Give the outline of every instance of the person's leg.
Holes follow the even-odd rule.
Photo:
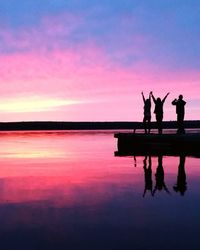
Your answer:
[[[177,134],[181,133],[180,132],[180,117],[178,113],[177,115]]]
[[[157,115],[156,117],[158,129],[158,133],[161,134],[162,134],[162,120],[163,116],[161,115]]]
[[[179,114],[177,118],[178,125],[178,129],[179,133],[185,133],[184,126],[184,114]]]
[[[162,134],[162,120],[160,118],[159,123],[159,134]]]
[[[156,120],[158,132],[159,134],[159,117],[160,116],[156,115]]]
[[[184,122],[184,114],[180,114],[182,115],[179,115],[179,125],[180,131],[183,135],[185,133],[184,124],[183,120]]]
[[[146,121],[146,117],[144,115],[143,121],[143,125],[145,133],[146,135],[147,133]]]
[[[150,135],[151,125],[151,117],[149,115],[148,120],[148,132]]]

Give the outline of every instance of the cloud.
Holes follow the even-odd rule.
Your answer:
[[[148,62],[141,62],[131,67],[127,67],[119,65],[112,61],[102,49],[89,44],[76,51],[72,49],[66,50],[58,50],[47,52],[43,54],[38,54],[37,50],[28,53],[8,55],[1,57],[0,88],[1,97],[0,110],[2,119],[11,119],[8,113],[13,111],[16,115],[11,118],[18,120],[63,120],[65,117],[70,120],[142,120],[142,106],[141,91],[143,90],[147,96],[150,90],[154,91],[155,96],[163,96],[169,91],[171,92],[169,99],[177,97],[181,92],[187,100],[187,105],[191,112],[189,117],[195,117],[198,113],[194,105],[190,106],[190,104],[194,98],[197,107],[200,103],[198,94],[200,89],[199,84],[200,74],[196,71],[169,71],[155,65],[148,64]],[[168,100],[165,108],[171,110],[165,114],[165,118],[172,119],[174,111]],[[18,115],[24,111],[24,116]],[[68,103],[71,99],[72,103]]]
[[[52,50],[72,46],[71,39],[70,41],[72,35],[80,25],[81,21],[81,17],[77,15],[75,16],[69,13],[65,13],[57,16],[53,15],[44,16],[36,26],[26,27],[20,27],[16,29],[11,28],[7,25],[2,26],[0,32],[1,44],[1,48],[0,50],[1,54],[14,54],[18,52],[21,53],[33,51],[37,50],[39,52],[51,51]]]
[[[126,6],[122,8],[122,1],[112,2],[103,1],[103,4],[87,1],[82,2],[78,1],[66,5],[63,0],[58,2],[51,1],[46,7],[41,3],[42,8],[39,12],[39,7],[30,1],[30,6],[34,5],[34,10],[39,17],[37,21],[23,25],[13,26],[8,22],[2,22],[0,32],[1,45],[0,50],[0,92],[2,100],[2,108],[10,102],[15,102],[21,98],[26,97],[17,109],[22,111],[22,106],[32,98],[39,97],[37,101],[39,106],[32,106],[24,116],[15,110],[15,118],[1,112],[3,119],[59,119],[66,117],[73,119],[94,120],[112,119],[123,120],[142,119],[142,105],[140,93],[143,89],[146,95],[153,89],[156,96],[164,96],[168,91],[172,92],[169,98],[175,97],[181,93],[189,100],[187,106],[191,108],[190,117],[196,117],[198,112],[196,108],[199,104],[199,80],[200,80],[198,55],[199,49],[199,34],[196,29],[197,15],[190,19],[186,33],[184,27],[180,26],[187,16],[191,16],[192,11],[190,7],[190,14],[185,13],[185,7],[182,18],[179,12],[179,16],[175,19],[178,8],[176,4],[172,10],[168,4],[161,5],[156,1],[152,1],[154,5],[126,2]],[[165,115],[171,119],[174,110],[170,109],[170,104],[165,107],[171,111]],[[68,105],[65,100],[76,100],[76,104]],[[29,8],[22,0],[24,9]],[[17,8],[16,13],[22,13]],[[190,28],[193,22],[195,28]],[[158,5],[160,9],[153,9]],[[9,8],[7,3],[4,7]],[[48,105],[44,103],[48,100]]]
[[[33,23],[29,20],[22,20],[22,24],[17,27],[10,25],[6,17],[2,23],[0,35],[2,43],[0,49],[1,53],[14,53],[18,51],[22,53],[32,50],[44,51],[48,50],[73,48],[75,49],[83,46],[83,44],[91,43],[105,50],[108,56],[117,63],[127,66],[146,60],[151,64],[156,63],[172,70],[176,67],[182,69],[199,69],[199,63],[198,56],[200,52],[199,40],[200,36],[198,25],[200,20],[199,15],[200,4],[196,1],[194,5],[188,4],[187,1],[183,0],[181,4],[177,1],[170,1],[161,3],[157,0],[151,1],[151,3],[135,1],[119,1],[101,1],[101,3],[94,1],[56,1],[21,1],[18,8],[11,10],[11,4],[2,4],[2,11],[5,7],[8,19],[16,12],[22,19],[26,17],[26,13],[35,18]]]

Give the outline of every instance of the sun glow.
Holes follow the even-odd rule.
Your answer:
[[[50,111],[55,110],[61,107],[77,104],[81,103],[81,101],[75,100],[69,100],[54,98],[56,99],[44,97],[32,96],[33,97],[22,98],[4,99],[0,100],[0,112],[5,113],[22,113],[33,112]]]
[[[36,138],[36,140],[32,139],[34,140],[29,140],[29,144],[23,141],[23,143],[18,144],[17,147],[12,144],[15,143],[11,140],[5,143],[3,141],[4,146],[1,150],[0,154],[1,158],[1,160],[12,159],[38,159],[42,160],[55,159],[62,159],[70,157],[72,157],[74,153],[69,150],[65,150],[62,148],[57,148],[54,144],[50,146],[46,146],[49,145],[49,141],[44,140],[43,142],[38,141]],[[22,137],[21,140],[23,140]],[[16,139],[17,141],[17,136]],[[57,146],[56,142],[55,143]]]

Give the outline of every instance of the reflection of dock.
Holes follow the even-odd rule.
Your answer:
[[[200,157],[200,133],[176,134],[150,134],[128,133],[117,133],[113,136],[118,140],[117,146],[118,144],[118,151],[114,153],[116,156],[135,155],[156,155],[160,154],[165,155],[177,155],[184,154],[184,155]]]

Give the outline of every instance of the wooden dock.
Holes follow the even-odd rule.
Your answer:
[[[135,155],[181,155],[200,157],[200,133],[176,134],[152,134],[130,133],[117,133],[113,135],[117,140],[117,145],[118,151],[114,153],[116,156]]]

